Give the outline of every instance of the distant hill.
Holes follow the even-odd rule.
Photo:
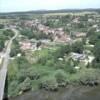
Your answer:
[[[91,9],[68,9],[54,10],[38,10],[32,11],[18,12],[14,12],[4,13],[0,13],[0,16],[5,15],[10,15],[8,14],[12,15],[10,14],[17,15],[21,15],[34,14],[40,14],[53,13],[66,13],[70,12],[74,13],[78,12],[82,12],[86,11],[93,12],[95,11],[100,13],[100,8],[96,9],[95,9],[89,8]]]

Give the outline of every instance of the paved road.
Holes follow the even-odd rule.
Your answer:
[[[15,33],[14,37],[11,38],[7,46],[4,59],[2,67],[0,71],[0,100],[4,99],[3,98],[4,93],[5,83],[7,72],[7,68],[9,61],[9,53],[10,55],[12,41],[15,39],[18,34],[18,31],[16,29],[12,29],[14,32]]]

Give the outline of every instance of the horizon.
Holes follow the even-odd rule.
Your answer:
[[[46,11],[51,10],[57,10],[70,9],[74,10],[79,9],[100,9],[100,1],[98,0],[92,0],[92,3],[91,0],[73,0],[75,1],[71,0],[70,1],[66,0],[52,0],[54,1],[50,0],[42,0],[44,2],[41,2],[41,0],[28,0],[29,1],[21,0],[0,0],[0,13],[5,13],[16,12],[20,12],[35,11],[40,11],[44,10],[44,11],[48,10]]]
[[[96,10],[100,9],[100,8],[71,8],[73,9],[66,8],[68,9],[64,8],[66,9],[51,9],[53,10],[49,9],[44,9],[32,10],[21,11],[17,11],[5,12],[0,12],[0,14],[5,13],[3,14],[10,13],[19,13],[23,12],[21,13],[28,12],[39,12],[42,11],[40,12],[44,11],[44,12],[48,11],[46,12],[51,11],[62,11],[66,10],[64,11],[70,10],[74,10],[72,11],[77,10]]]

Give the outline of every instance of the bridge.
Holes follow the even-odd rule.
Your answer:
[[[18,33],[19,32],[15,29],[11,29],[13,32],[14,30],[15,35],[10,39],[5,52],[5,57],[4,55],[2,66],[0,72],[0,100],[4,100],[3,99],[4,94],[5,84],[7,73],[7,67],[9,63],[9,61],[10,55],[9,57],[10,54],[12,41],[17,37]]]

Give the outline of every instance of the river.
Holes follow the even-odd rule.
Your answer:
[[[11,100],[100,100],[100,86],[94,87],[78,86],[80,87],[76,86],[69,86],[65,88],[60,88],[59,91],[55,92],[53,92],[42,90],[36,90],[38,91],[23,93],[25,94],[12,98],[8,99]]]

